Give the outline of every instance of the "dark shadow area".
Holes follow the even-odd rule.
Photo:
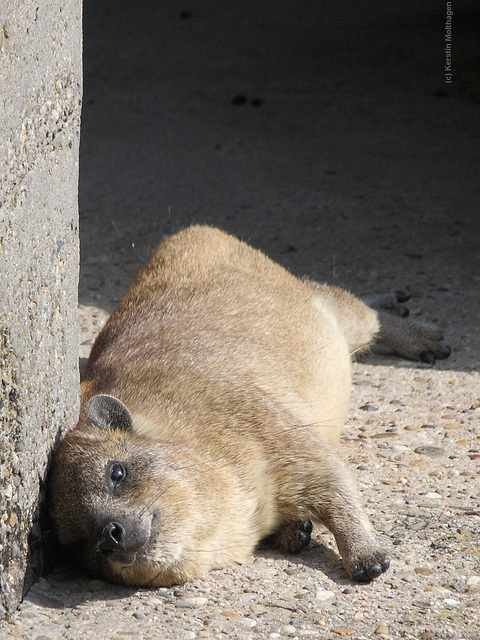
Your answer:
[[[404,288],[414,295],[410,306],[444,327],[454,355],[440,367],[471,370],[480,367],[477,321],[480,316],[480,245],[479,202],[480,132],[479,10],[474,1],[455,6],[452,41],[452,83],[445,82],[445,4],[434,0],[424,3],[326,3],[284,1],[274,6],[265,2],[134,2],[100,3],[87,0],[84,4],[84,93],[80,190],[82,257],[81,302],[109,310],[124,292],[133,274],[163,235],[195,222],[210,223],[234,233],[263,250],[296,273],[348,287],[358,293]]]
[[[149,592],[158,596],[166,603],[178,601],[178,597],[182,595],[185,589],[184,585],[179,585],[167,588],[139,588],[109,583],[101,579],[94,579],[75,567],[63,557],[57,563],[54,570],[47,575],[49,587],[53,586],[54,595],[44,587],[42,579],[25,595],[25,600],[29,603],[50,609],[60,609],[79,607],[91,602],[113,600],[131,597],[140,592],[145,593]],[[296,568],[306,566],[319,571],[340,586],[353,587],[362,584],[364,588],[367,583],[357,583],[350,579],[337,552],[315,539],[306,549],[297,555],[288,554],[265,548],[255,550],[255,556],[262,558],[286,559]]]

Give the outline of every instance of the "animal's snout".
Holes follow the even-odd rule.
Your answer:
[[[151,534],[151,528],[145,523],[143,523],[136,518],[126,515],[121,520],[113,519],[105,519],[101,522],[92,531],[93,537],[92,541],[95,551],[104,559],[111,563],[127,566],[131,565],[137,559],[137,554],[140,550],[144,549],[150,538]]]
[[[107,556],[116,551],[123,549],[126,536],[126,532],[124,526],[117,522],[110,522],[102,530],[100,538],[96,544],[95,548],[97,552]]]

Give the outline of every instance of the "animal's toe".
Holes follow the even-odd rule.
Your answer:
[[[272,547],[278,549],[286,553],[293,554],[297,554],[304,550],[310,544],[313,527],[311,520],[298,520],[300,521],[284,523],[276,532],[264,539],[261,543],[261,547]]]
[[[428,364],[433,365],[435,364],[436,360],[434,353],[430,350],[425,350],[420,353],[420,360]]]
[[[313,530],[313,525],[311,521],[309,520],[298,521],[298,526],[301,531],[309,535],[311,535],[311,534]]]
[[[394,292],[396,302],[398,303],[402,303],[406,302],[411,299],[411,294],[398,290]]]
[[[388,554],[384,552],[378,552],[378,553],[358,563],[352,572],[352,578],[357,582],[369,582],[378,577],[388,569],[390,565],[390,558]]]
[[[285,545],[288,552],[293,554],[297,554],[304,550],[310,543],[311,539],[311,535],[313,528],[312,522],[309,520],[301,520],[303,521],[298,521],[296,530]]]
[[[451,354],[451,349],[449,346],[442,343],[443,337],[440,333],[435,339],[435,341],[428,348],[423,350],[419,355],[419,359],[424,362],[432,365],[436,363],[436,359],[441,359],[448,358]]]
[[[451,348],[447,345],[441,345],[438,349],[436,353],[438,359],[448,358],[451,354]]]

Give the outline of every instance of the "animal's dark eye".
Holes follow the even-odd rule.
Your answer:
[[[111,462],[109,469],[109,479],[112,486],[116,487],[125,480],[127,473],[126,467],[123,463],[117,462]]]

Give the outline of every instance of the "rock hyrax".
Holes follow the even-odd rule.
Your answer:
[[[350,355],[368,346],[377,337],[408,357],[430,359],[449,355],[436,331],[401,318],[396,312],[376,311],[342,289],[298,279],[254,249],[217,229],[195,225],[163,241],[143,268],[97,338],[88,361],[81,388],[81,414],[77,426],[68,433],[56,453],[50,483],[51,514],[61,544],[68,545],[92,573],[127,585],[160,586],[194,579],[209,570],[245,562],[258,544],[266,538],[287,551],[299,551],[309,541],[312,521],[325,525],[333,534],[349,575],[356,581],[369,581],[389,568],[389,554],[380,547],[361,506],[355,485],[334,450],[347,410],[351,380]],[[396,306],[399,294],[370,300],[379,307]]]

